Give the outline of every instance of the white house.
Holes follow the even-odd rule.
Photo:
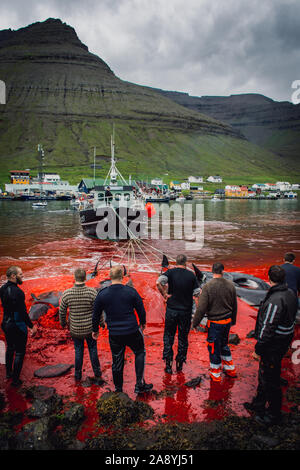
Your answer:
[[[226,185],[225,187],[225,191],[238,191],[240,190],[240,186],[236,185]]]
[[[155,178],[151,180],[151,185],[161,185],[163,184],[163,180],[159,178]]]
[[[292,187],[290,183],[288,182],[276,182],[276,188],[280,190],[281,191],[286,191],[291,190]]]
[[[266,185],[262,183],[256,183],[252,185],[252,188],[255,189],[262,189],[260,190],[264,191],[268,189]]]
[[[208,182],[216,183],[220,183],[222,182],[222,178],[219,176],[209,176],[207,179]]]
[[[203,177],[201,176],[189,176],[188,179],[189,183],[203,183]]]

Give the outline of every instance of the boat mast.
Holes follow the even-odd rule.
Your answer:
[[[42,185],[43,173],[43,169],[44,161],[43,163],[44,156],[44,152],[43,148],[41,144],[38,144],[38,155],[40,166],[40,173],[39,177],[40,189],[40,195],[42,192]]]
[[[113,132],[111,138],[111,164],[110,169],[105,179],[104,184],[105,186],[107,183],[108,178],[110,179],[109,184],[112,185],[117,185],[117,177],[119,176],[123,184],[128,185],[127,181],[124,178],[119,171],[116,166],[115,157],[115,152],[114,131],[114,125],[113,128]]]

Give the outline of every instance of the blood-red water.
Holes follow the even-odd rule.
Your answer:
[[[231,346],[232,356],[237,369],[238,377],[234,379],[223,376],[220,384],[211,382],[208,375],[209,359],[206,344],[206,333],[190,331],[187,361],[181,373],[165,374],[162,356],[165,305],[154,284],[161,267],[154,263],[143,267],[149,272],[130,271],[133,284],[143,298],[147,314],[147,326],[145,332],[146,360],[145,381],[153,383],[155,392],[137,399],[149,402],[156,412],[153,422],[166,421],[192,422],[202,420],[220,419],[230,414],[248,416],[242,404],[252,398],[256,391],[258,364],[252,357],[255,341],[246,335],[255,328],[256,310],[241,301],[238,302],[238,320],[231,332],[239,334],[240,344]],[[116,254],[122,244],[86,239],[74,225],[79,223],[75,215],[66,212],[50,220],[51,214],[45,215],[44,223],[39,225],[35,219],[34,230],[24,215],[25,227],[21,235],[21,219],[14,218],[15,224],[19,224],[17,230],[12,226],[1,233],[0,281],[5,282],[5,269],[14,263],[21,266],[25,275],[25,281],[21,287],[25,291],[28,309],[32,303],[31,293],[38,295],[44,292],[65,290],[73,284],[73,270],[80,265],[91,272],[100,257],[101,263]],[[280,263],[285,250],[299,253],[299,211],[294,209],[289,211],[285,207],[279,212],[270,210],[270,205],[256,214],[247,212],[243,203],[238,214],[232,210],[233,205],[229,204],[231,211],[219,208],[211,209],[210,217],[205,224],[204,246],[188,254],[190,263],[195,262],[200,269],[209,269],[214,260],[223,260],[227,271],[238,271],[248,273],[267,280],[267,272],[270,265]],[[38,320],[38,332],[35,338],[29,337],[27,351],[21,376],[25,386],[41,384],[54,387],[68,400],[84,403],[87,418],[84,422],[79,436],[82,440],[95,430],[95,424],[98,420],[96,402],[105,390],[113,390],[111,359],[107,330],[100,330],[98,349],[105,384],[101,387],[95,385],[85,386],[85,377],[93,375],[86,347],[85,352],[82,385],[75,385],[72,370],[62,377],[41,379],[34,377],[34,371],[45,365],[63,363],[74,364],[74,347],[68,332],[59,326],[56,308],[51,308],[46,315]],[[6,396],[6,410],[25,410],[31,405],[20,389],[14,389],[5,378],[5,366],[0,364],[0,391]],[[128,349],[124,371],[124,391],[135,400],[134,388],[135,378],[133,353]],[[288,379],[290,387],[299,382],[299,366],[289,355],[283,359],[282,376]],[[173,256],[183,249],[182,241],[156,240],[152,244]],[[107,271],[101,270],[97,277],[87,282],[88,286],[98,286],[100,281],[109,277]],[[201,383],[193,389],[184,384],[200,374],[202,378]],[[288,410],[290,406],[284,394],[283,409]],[[294,340],[299,339],[300,333],[297,325]],[[122,262],[129,267],[124,257]],[[175,340],[174,351],[178,347]]]

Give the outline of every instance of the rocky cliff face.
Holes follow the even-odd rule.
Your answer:
[[[300,150],[300,104],[296,105],[289,102],[277,102],[267,97],[257,94],[252,94],[232,95],[227,97],[209,96],[196,97],[190,96],[186,93],[181,93],[158,90],[165,96],[171,99],[175,102],[185,107],[210,116],[221,121],[226,122],[239,131],[250,141],[256,144],[266,148],[284,157],[289,156],[299,158]]]
[[[180,107],[172,102],[160,97],[151,90],[125,82],[116,77],[107,64],[97,56],[89,52],[87,47],[79,40],[74,29],[56,19],[50,19],[42,23],[37,23],[16,31],[6,30],[0,32],[0,75],[7,85],[7,104],[5,112],[10,113],[19,110],[41,113],[50,113],[71,118],[76,116],[131,119],[137,118],[149,122],[154,121],[177,128],[189,128],[213,134],[219,133],[235,136],[240,135],[229,126]]]

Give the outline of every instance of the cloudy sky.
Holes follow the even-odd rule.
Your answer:
[[[80,40],[105,61],[119,78],[135,83],[164,89],[186,92],[193,96],[212,95],[226,95],[242,93],[261,93],[275,100],[292,101],[292,83],[300,78],[300,0],[87,0],[25,0],[10,0],[0,4],[0,29],[17,29],[37,21],[43,21],[50,17],[58,18],[75,28]]]

